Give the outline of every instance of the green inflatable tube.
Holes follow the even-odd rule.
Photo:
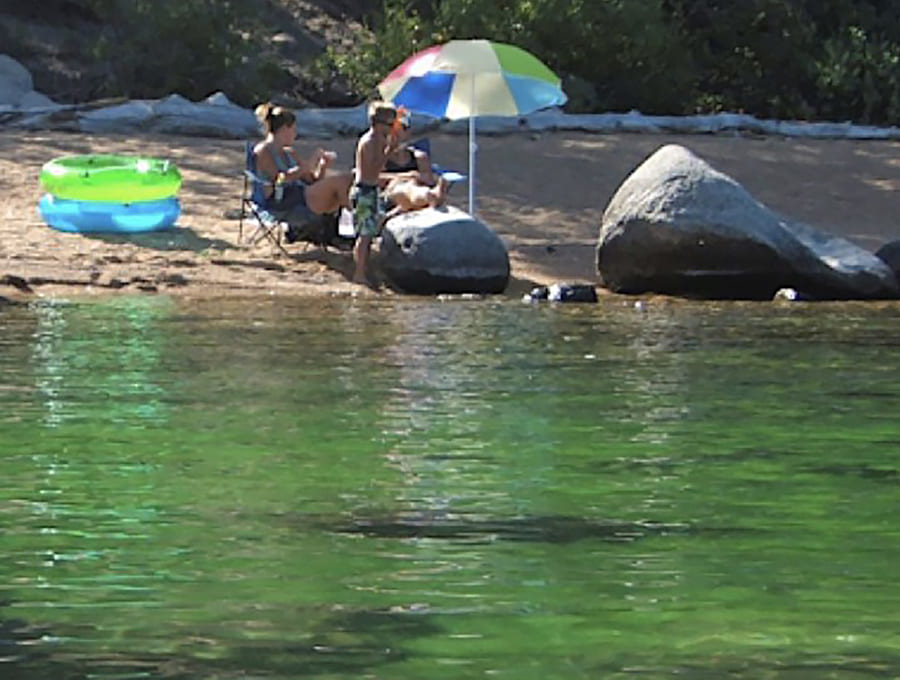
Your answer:
[[[40,183],[46,191],[58,198],[85,201],[100,201],[126,203],[159,200],[175,196],[181,185],[181,174],[175,164],[165,160],[150,158],[100,154],[65,156],[45,163],[40,174]]]

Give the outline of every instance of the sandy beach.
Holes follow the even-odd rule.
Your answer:
[[[3,198],[0,226],[0,296],[15,299],[147,292],[189,296],[228,295],[387,295],[350,283],[351,254],[292,244],[287,258],[265,242],[252,246],[238,242],[240,196],[242,191],[243,141],[168,136],[124,136],[0,130],[0,188]],[[762,203],[791,217],[846,238],[871,251],[900,237],[897,197],[900,189],[900,142],[701,135],[558,133],[480,136],[476,172],[476,215],[502,237],[509,251],[513,276],[506,294],[518,297],[535,285],[561,281],[595,283],[594,251],[604,208],[625,177],[658,147],[678,142],[737,180]],[[37,211],[40,166],[61,155],[91,153],[137,154],[172,159],[183,172],[182,212],[177,229],[131,236],[65,234],[45,226]],[[432,156],[445,167],[467,172],[466,137],[458,135],[431,135]],[[355,137],[321,140],[299,139],[296,145],[301,154],[321,146],[337,151],[339,168],[350,168]],[[449,203],[468,209],[466,185],[454,187]]]

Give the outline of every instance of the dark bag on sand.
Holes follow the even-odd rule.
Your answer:
[[[305,187],[301,184],[293,183],[283,188],[283,195],[277,200],[269,202],[269,209],[277,218],[286,222],[288,226],[284,234],[287,243],[293,243],[299,241],[309,242],[321,246],[333,245],[338,248],[343,245],[338,233],[339,213],[316,214],[308,208],[305,198]]]
[[[332,246],[344,250],[353,248],[354,239],[345,237],[339,235],[339,213],[330,213],[319,215],[310,212],[308,218],[301,223],[291,221],[285,233],[285,239],[289,244],[298,241],[306,241],[321,246]]]
[[[536,287],[528,294],[524,296],[526,301],[538,301],[547,300],[553,302],[588,302],[593,303],[598,302],[598,297],[594,286],[587,284],[572,284],[565,283],[561,284],[553,284],[550,286],[542,286]]]

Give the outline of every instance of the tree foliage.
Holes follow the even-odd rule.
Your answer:
[[[319,66],[320,71],[346,78],[355,91],[372,96],[375,87],[381,78],[411,54],[437,41],[438,37],[431,33],[431,24],[423,19],[410,5],[409,0],[401,0],[392,2],[385,0],[381,13],[374,21],[369,34],[361,36],[359,41],[349,50],[334,46],[328,46]]]
[[[380,5],[368,4],[370,26],[353,45],[328,45],[317,66],[322,94],[335,82],[348,85],[350,101],[370,97],[376,84],[408,55],[429,45],[455,38],[479,37],[515,44],[534,53],[563,78],[570,111],[594,112],[639,110],[645,113],[684,114],[724,110],[748,112],[761,117],[837,120],[894,125],[900,123],[900,2],[893,0],[578,0],[381,0]],[[174,91],[196,100],[220,88],[242,104],[268,98],[274,90],[290,90],[293,77],[272,54],[270,29],[256,24],[262,7],[277,11],[287,0],[48,0],[39,7],[16,3],[14,14],[59,17],[61,21],[96,19],[101,28],[83,41],[103,75],[97,96],[157,97]],[[0,26],[0,37],[10,46],[17,37]]]

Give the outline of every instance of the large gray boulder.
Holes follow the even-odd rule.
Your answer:
[[[508,284],[510,273],[508,252],[502,240],[484,224],[465,212],[449,206],[435,209],[430,208],[401,214],[387,222],[383,231],[379,260],[381,269],[392,286],[404,292],[422,295],[476,293],[485,294],[502,293]]]
[[[654,292],[705,298],[749,299],[771,299],[778,289],[794,288],[810,299],[852,299],[895,298],[900,296],[896,276],[881,259],[844,239],[830,235],[775,213],[750,195],[738,182],[713,168],[684,147],[668,144],[653,154],[624,181],[604,211],[596,255],[600,284],[618,293]]]

